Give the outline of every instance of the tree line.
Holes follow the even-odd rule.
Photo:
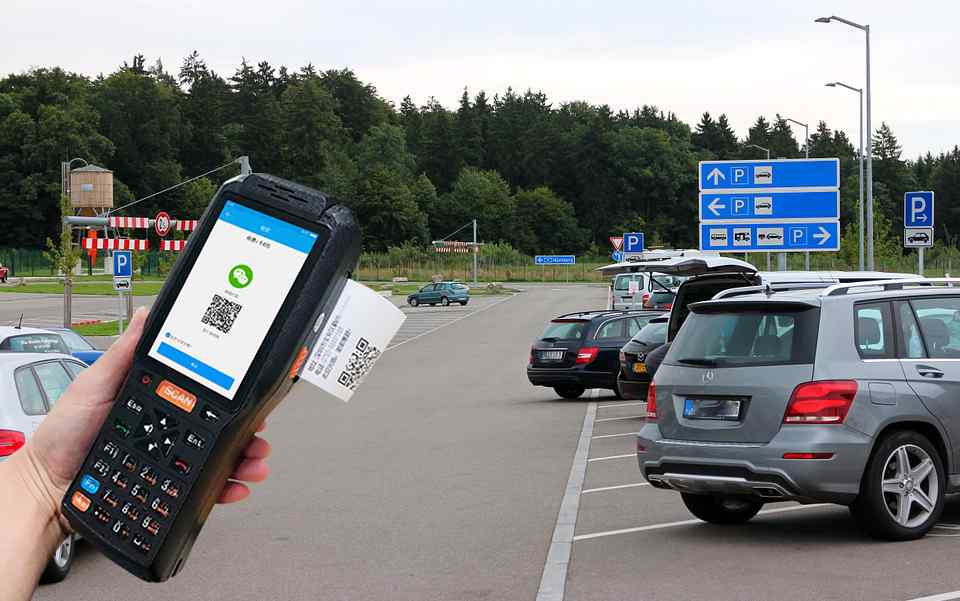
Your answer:
[[[644,231],[650,244],[696,246],[698,160],[764,158],[757,146],[769,149],[773,158],[802,158],[805,144],[782,116],[759,117],[741,139],[724,116],[706,112],[693,128],[673,113],[649,104],[622,111],[584,101],[551,102],[543,92],[506,90],[493,95],[465,88],[457,106],[445,107],[432,96],[420,105],[408,96],[396,107],[349,69],[319,70],[309,64],[296,70],[243,60],[231,76],[220,76],[193,51],[175,74],[139,55],[109,74],[90,77],[53,68],[35,68],[0,79],[0,226],[2,245],[39,248],[59,230],[60,161],[80,157],[115,171],[115,205],[123,205],[220,166],[241,155],[249,155],[254,169],[293,179],[332,194],[353,208],[363,227],[365,249],[378,251],[405,244],[421,245],[446,236],[476,217],[483,242],[504,242],[524,253],[596,253],[607,249],[606,237],[627,231]],[[960,225],[960,149],[908,159],[885,122],[873,134],[875,201],[880,235],[894,236],[901,224],[903,192],[929,188],[937,193],[937,237],[954,246]],[[858,195],[857,150],[848,135],[820,122],[808,140],[810,157],[839,157],[841,166],[841,218],[852,240]],[[237,172],[225,170],[139,204],[128,214],[151,215],[162,208],[177,218],[197,218],[221,181]]]

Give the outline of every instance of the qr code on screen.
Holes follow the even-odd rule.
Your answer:
[[[241,304],[230,301],[220,296],[215,294],[202,319],[202,323],[213,327],[225,334],[229,333],[235,322],[237,316],[242,308]]]
[[[341,385],[351,390],[355,390],[373,364],[381,354],[381,351],[371,344],[364,338],[360,338],[351,354],[346,366],[339,376],[338,381]]]

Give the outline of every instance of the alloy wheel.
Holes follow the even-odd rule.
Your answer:
[[[926,522],[934,510],[939,493],[939,478],[933,461],[925,450],[915,444],[905,444],[894,449],[888,457],[884,465],[882,485],[883,500],[888,512],[898,525],[908,528],[915,528]]]

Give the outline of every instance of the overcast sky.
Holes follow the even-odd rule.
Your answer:
[[[887,120],[902,143],[907,159],[929,150],[938,153],[960,143],[960,73],[957,56],[960,3],[925,1],[768,0],[764,1],[614,0],[538,2],[522,0],[442,1],[208,0],[88,0],[84,2],[4,0],[0,36],[0,73],[20,72],[35,66],[57,66],[91,75],[109,72],[138,52],[152,62],[158,57],[175,73],[184,57],[195,48],[213,69],[228,78],[243,58],[296,68],[310,62],[320,69],[349,67],[396,105],[408,93],[420,105],[433,95],[448,107],[454,106],[464,86],[492,94],[506,88],[543,90],[554,104],[577,99],[624,108],[653,103],[694,125],[703,111],[728,115],[740,138],[760,113],[770,118],[776,113],[813,124],[820,120],[847,132],[856,144],[858,119],[856,93],[823,87],[826,81],[840,80],[860,88],[864,82],[864,33],[841,24],[814,24],[814,17],[834,14],[872,26],[874,127]]]

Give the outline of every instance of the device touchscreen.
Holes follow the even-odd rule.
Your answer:
[[[233,399],[268,331],[318,237],[316,233],[228,199],[211,231],[203,249],[192,268],[149,350],[149,356],[229,399]]]

